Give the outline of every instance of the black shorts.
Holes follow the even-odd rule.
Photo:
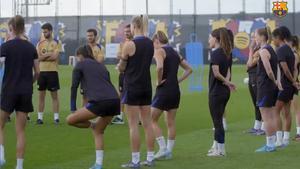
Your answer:
[[[265,91],[267,92],[260,91],[258,88],[257,99],[257,106],[260,107],[274,107],[276,103],[278,94],[278,90],[276,89],[272,91],[273,90],[269,91]]]
[[[152,91],[130,91],[124,90],[122,98],[121,103],[124,104],[135,106],[142,106],[151,105],[152,99]]]
[[[6,112],[9,113],[11,113],[15,111],[20,112],[24,112],[26,113],[33,112],[32,94],[7,94],[3,93],[1,96],[1,109]]]
[[[177,94],[161,95],[155,95],[153,99],[152,104],[151,106],[158,109],[166,111],[173,109],[177,109],[179,107],[180,101],[180,93],[175,93]]]
[[[58,72],[41,72],[38,80],[38,89],[39,91],[43,91],[47,90],[52,92],[56,91],[60,89],[59,81]]]
[[[99,116],[103,117],[108,116],[112,116],[119,115],[120,113],[120,100],[118,99],[114,99],[110,100],[105,100],[97,102],[91,101],[90,100],[86,106],[87,109],[96,115]]]
[[[119,76],[119,92],[122,93],[123,91],[124,78],[124,76],[125,78],[124,73],[120,73]]]
[[[278,94],[277,100],[281,101],[285,103],[287,103],[291,101],[292,100],[295,93],[295,88],[291,87],[287,88],[286,87],[283,91],[279,91]]]

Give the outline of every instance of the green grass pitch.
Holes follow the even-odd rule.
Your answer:
[[[206,157],[207,151],[210,147],[213,139],[212,124],[208,109],[208,98],[207,87],[208,67],[205,68],[204,79],[203,83],[206,90],[202,92],[192,93],[188,91],[188,80],[181,85],[182,96],[180,108],[177,115],[177,139],[172,160],[157,162],[155,169],[267,169],[295,169],[300,167],[299,159],[300,145],[292,140],[291,145],[286,148],[270,154],[258,154],[254,153],[255,149],[263,145],[265,138],[264,136],[252,136],[242,133],[253,125],[254,114],[247,85],[243,84],[243,78],[247,76],[244,66],[233,66],[233,81],[238,87],[236,92],[232,93],[230,101],[227,108],[227,120],[230,128],[226,134],[226,144],[227,156],[223,158],[210,158]],[[37,116],[36,112],[31,114],[31,121],[27,126],[26,132],[27,142],[27,147],[24,164],[24,169],[87,169],[94,163],[95,157],[95,153],[93,139],[91,131],[87,129],[79,129],[65,125],[65,117],[70,113],[69,106],[71,75],[72,68],[68,66],[60,66],[59,70],[61,86],[60,95],[61,111],[61,124],[57,126],[53,123],[53,114],[51,111],[51,101],[47,93],[47,104],[44,116],[45,124],[39,127],[35,123]],[[129,144],[128,129],[128,125],[112,125],[107,128],[105,135],[105,150],[104,165],[105,169],[119,169],[121,164],[129,161],[131,157]],[[6,125],[5,136],[6,164],[2,169],[13,169],[15,166],[15,147],[16,143],[15,138],[14,119]],[[113,83],[117,86],[118,75],[113,66],[108,66]],[[143,139],[142,144],[142,161],[146,156],[145,144]],[[34,106],[37,107],[37,88],[35,85],[34,98]],[[152,66],[152,73],[153,85],[155,82],[155,74]],[[293,120],[293,131],[291,136],[293,137],[295,133],[295,124]]]

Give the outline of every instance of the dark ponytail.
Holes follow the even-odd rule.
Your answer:
[[[232,39],[231,39],[227,29],[225,28],[217,28],[219,29],[215,29],[211,34],[214,38],[215,37],[220,44],[220,46],[223,50],[225,54],[228,57],[226,58],[230,58],[232,51],[233,48]]]
[[[76,55],[82,55],[86,60],[87,58],[95,60],[94,56],[93,58],[93,53],[91,47],[89,45],[85,45],[80,47],[76,50]]]
[[[290,41],[292,37],[292,35],[289,29],[285,26],[281,26],[277,28],[272,32],[273,37],[279,38],[280,40],[285,41],[283,40]]]
[[[227,29],[230,40],[231,43],[231,47],[234,48],[234,37],[233,32],[229,29]]]

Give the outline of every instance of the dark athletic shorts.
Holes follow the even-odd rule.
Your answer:
[[[112,116],[119,115],[120,113],[120,100],[118,99],[114,99],[110,100],[105,100],[97,102],[91,101],[90,100],[86,106],[87,109],[91,112],[98,116],[104,117],[107,116]]]
[[[173,109],[177,109],[179,107],[180,99],[180,93],[174,93],[176,94],[160,95],[155,95],[152,102],[152,107],[162,110],[167,111]]]
[[[279,91],[277,100],[281,101],[285,103],[287,103],[292,100],[296,90],[294,87],[287,87],[289,88],[285,88],[283,91]]]
[[[257,106],[260,107],[274,107],[276,103],[278,94],[278,90],[276,89],[272,91],[273,90],[262,92],[264,91],[262,91],[258,89],[257,98]]]
[[[39,91],[43,91],[47,90],[53,92],[54,92],[60,89],[59,79],[58,74],[58,72],[54,72],[55,71],[51,72],[41,72],[38,80],[38,89]]]
[[[26,113],[33,112],[32,95],[33,94],[7,94],[3,93],[1,96],[1,109],[6,112],[9,113],[11,113],[15,111],[24,112]]]
[[[122,98],[121,103],[124,104],[135,106],[142,106],[151,105],[152,99],[152,91],[129,91],[125,90],[122,95],[123,95]]]

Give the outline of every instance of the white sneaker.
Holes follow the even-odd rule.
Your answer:
[[[215,150],[213,151],[208,153],[207,156],[210,157],[222,157],[226,156],[226,153],[225,152],[221,152],[217,150]]]
[[[278,147],[282,147],[283,143],[280,141],[276,141],[275,146]]]
[[[110,123],[115,124],[119,124],[120,125],[125,124],[124,120],[121,118],[117,116],[112,120],[112,122]]]
[[[165,157],[167,154],[167,149],[163,149],[165,150],[160,150],[154,155],[154,159],[156,160],[160,159],[165,158]]]
[[[211,149],[208,150],[208,153],[214,153],[212,152],[217,151],[217,148],[212,146]]]
[[[219,152],[221,156],[226,156],[226,151],[225,150],[221,152]]]
[[[172,152],[168,151],[167,151],[165,156],[165,160],[171,160],[172,158]]]
[[[289,144],[289,139],[284,139],[282,145],[284,147],[288,146]]]

